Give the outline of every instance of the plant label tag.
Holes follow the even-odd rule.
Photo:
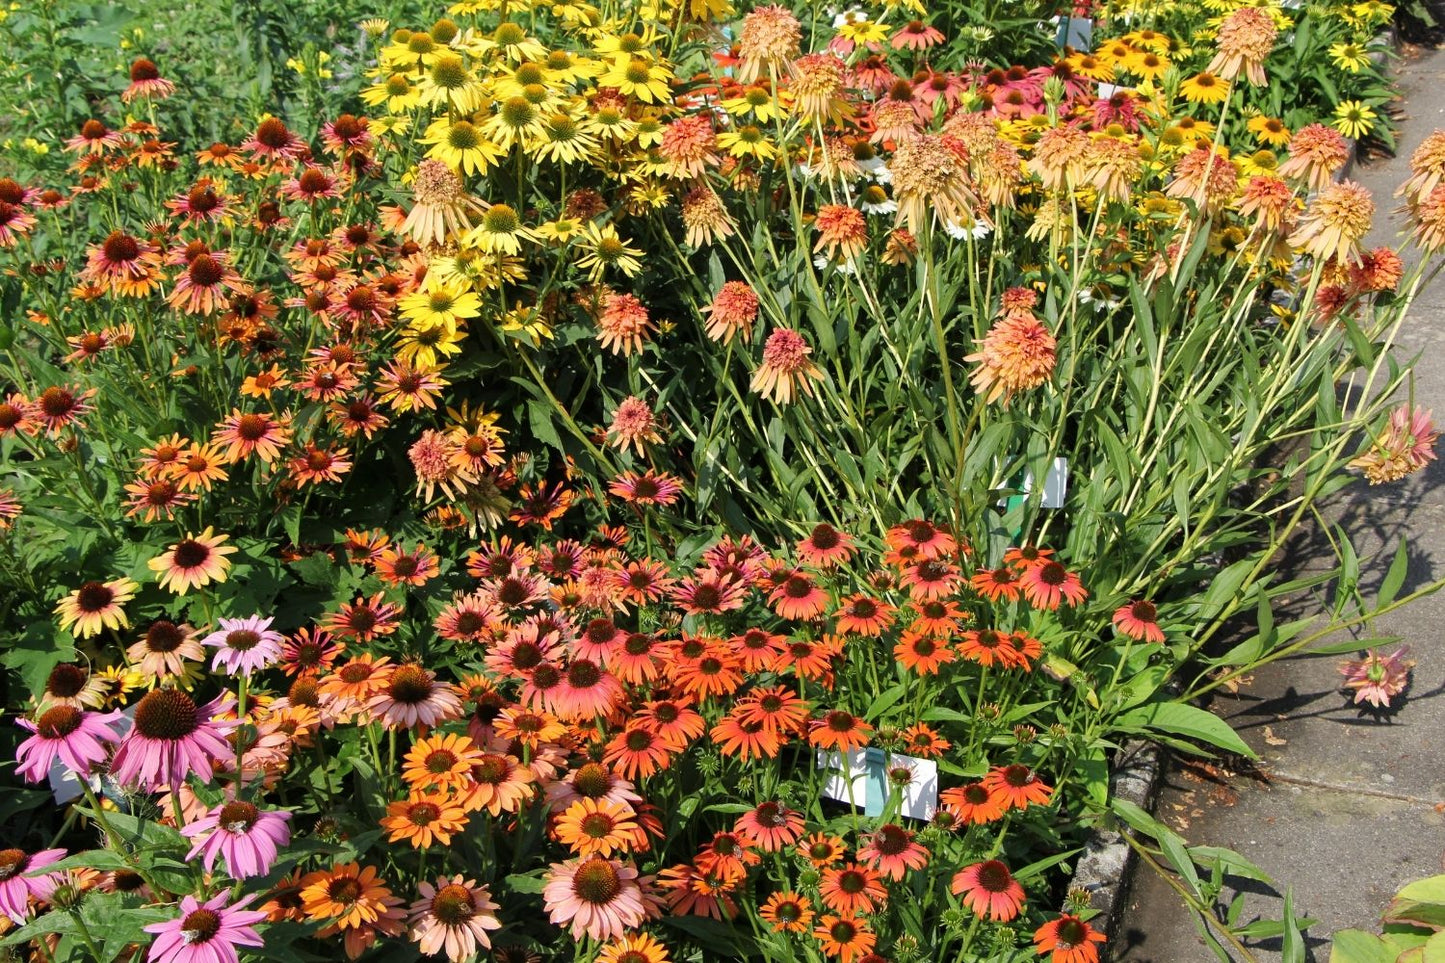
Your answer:
[[[890,755],[875,747],[845,753],[818,751],[817,757],[818,766],[830,774],[822,790],[826,797],[863,809],[865,815],[875,818],[884,812],[890,796],[890,772],[905,767],[911,774],[903,790],[900,815],[921,820],[930,820],[937,809],[938,787],[938,768],[934,761],[898,754]]]
[[[1066,458],[1056,456],[1045,478],[1042,503],[1042,507],[1050,509],[1060,509],[1064,507],[1067,492],[1068,472],[1068,463]]]
[[[1089,50],[1092,46],[1092,35],[1094,24],[1090,18],[1073,17],[1063,18],[1053,18],[1058,24],[1058,30],[1055,38],[1057,46],[1061,49],[1067,46],[1082,50]]]

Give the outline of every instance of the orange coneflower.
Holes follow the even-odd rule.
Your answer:
[[[671,764],[672,747],[667,740],[645,725],[633,722],[616,735],[604,748],[603,760],[625,778],[639,780],[667,768]]]
[[[820,640],[797,638],[789,639],[774,664],[774,671],[783,672],[790,671],[801,679],[821,681],[831,688],[832,670],[832,660],[843,652],[841,641],[837,636],[829,635]]]
[[[784,580],[773,589],[768,598],[779,616],[786,619],[809,620],[819,617],[827,610],[829,601],[828,594],[809,577],[801,573],[794,573]]]
[[[1012,602],[1020,596],[1022,589],[1017,574],[1008,566],[1002,566],[996,569],[983,569],[974,574],[969,581],[970,587],[983,596],[993,602]]]
[[[879,637],[892,624],[895,610],[890,606],[864,594],[854,594],[842,600],[840,607],[834,614],[836,628],[839,633],[849,633],[869,637]]]
[[[518,706],[510,706],[502,710],[493,721],[493,728],[499,738],[514,741],[534,750],[542,744],[557,742],[567,733],[567,727],[554,716],[545,712],[534,712]]]
[[[186,314],[209,316],[227,307],[233,295],[250,293],[247,284],[229,264],[224,252],[198,253],[176,279],[173,289],[167,297],[167,303]]]
[[[890,549],[897,551],[907,548],[915,551],[917,557],[921,559],[930,559],[953,555],[957,549],[957,543],[953,536],[944,528],[922,519],[915,519],[892,527],[885,533],[885,542]]]
[[[721,575],[701,568],[694,577],[687,577],[679,580],[669,593],[672,600],[685,615],[719,614],[741,608],[745,602],[748,586],[729,575]]]
[[[1044,924],[1035,931],[1033,938],[1039,954],[1051,953],[1050,963],[1098,963],[1099,955],[1096,943],[1105,942],[1106,937],[1092,928],[1088,923],[1071,914],[1063,914],[1057,919]]]
[[[666,946],[645,932],[622,935],[603,946],[598,953],[595,963],[671,963]]]
[[[537,524],[547,531],[551,531],[552,523],[565,514],[570,507],[575,496],[574,491],[561,482],[552,484],[538,483],[534,486],[530,483],[523,485],[518,495],[518,505],[508,518],[520,524]]]
[[[759,910],[759,915],[770,924],[775,932],[787,932],[798,933],[807,932],[814,917],[808,898],[789,891],[779,891],[770,895],[767,901]]]
[[[241,149],[249,151],[254,159],[265,161],[287,161],[297,159],[306,148],[305,142],[299,137],[288,129],[284,122],[274,117],[267,117],[259,123],[252,135],[241,145]]]
[[[900,738],[905,751],[921,758],[939,758],[951,748],[952,744],[926,723],[919,722],[902,731]]]
[[[421,586],[440,573],[440,561],[437,555],[418,541],[415,549],[409,553],[397,546],[386,548],[374,562],[376,574],[385,584]]]
[[[367,642],[379,636],[390,635],[396,631],[402,610],[400,605],[384,601],[384,593],[378,592],[369,599],[359,597],[352,603],[343,603],[337,612],[328,614],[320,626],[344,639],[353,639],[359,642]]]
[[[752,759],[775,758],[781,750],[782,744],[777,733],[765,727],[760,721],[740,719],[736,714],[729,714],[710,730],[709,736],[722,754],[728,756],[736,756],[745,761]]]
[[[1008,798],[984,782],[975,782],[962,787],[955,787],[939,792],[939,805],[959,823],[984,824],[995,821],[1003,816],[1008,808]]]
[[[172,469],[172,477],[182,491],[210,491],[213,483],[226,480],[229,476],[224,468],[225,458],[211,443],[201,444],[192,443],[181,455]]]
[[[804,563],[823,568],[829,568],[845,563],[852,557],[855,547],[853,538],[826,523],[818,523],[806,538],[799,542],[796,549],[799,559]]]
[[[344,649],[344,645],[322,630],[303,627],[288,637],[283,646],[279,667],[288,675],[297,676],[318,674],[323,671],[330,671]]]
[[[40,423],[34,403],[21,394],[11,393],[0,401],[0,438],[22,435],[35,435],[40,429]]]
[[[414,792],[436,790],[462,790],[471,786],[471,770],[484,755],[466,735],[434,733],[418,740],[406,754],[402,776]]]
[[[877,873],[855,862],[824,870],[819,885],[819,893],[824,905],[834,912],[855,915],[870,913],[883,904],[888,895]]]
[[[393,899],[389,889],[380,878],[375,867],[348,863],[306,874],[300,882],[300,894],[303,911],[308,919],[329,921],[341,929],[356,929],[374,921],[401,901]]]
[[[452,836],[466,830],[467,814],[443,795],[432,794],[417,796],[388,804],[387,815],[379,823],[387,832],[389,842],[409,841],[414,848],[425,848],[436,842],[444,846],[450,845]]]
[[[633,717],[635,723],[647,726],[670,745],[680,750],[692,740],[701,736],[707,729],[705,719],[684,701],[672,699],[660,699],[644,703],[642,708],[636,711]]]
[[[289,474],[296,482],[298,487],[325,482],[339,482],[342,475],[350,471],[352,464],[347,458],[348,452],[345,448],[325,448],[317,446],[314,442],[308,442],[302,452],[290,459],[287,464]]]
[[[1032,804],[1047,805],[1051,797],[1052,789],[1041,781],[1033,770],[1024,764],[1016,764],[994,767],[984,776],[982,783],[990,792],[998,795],[1008,807],[1024,809]]]
[[[218,424],[211,443],[224,450],[223,456],[228,463],[236,463],[254,453],[263,461],[269,464],[280,456],[281,448],[290,443],[291,436],[284,419],[279,421],[268,412],[254,413],[244,413],[238,409],[233,409],[231,415]]]
[[[222,544],[230,537],[224,534],[215,534],[210,526],[199,535],[191,535],[169,546],[167,551],[148,562],[148,567],[159,575],[158,583],[181,596],[192,588],[205,587],[213,582],[225,582],[231,563],[224,557],[239,550],[234,546]]]
[[[841,752],[862,748],[867,745],[872,727],[862,720],[843,710],[833,710],[826,713],[821,717],[810,722],[809,741],[812,745],[824,748],[831,748]]]
[[[954,661],[955,654],[948,644],[947,640],[911,627],[903,632],[898,642],[893,649],[895,657],[906,670],[922,675],[937,674],[943,665]]]
[[[962,903],[980,918],[998,922],[1007,922],[1017,917],[1022,907],[1025,895],[1022,887],[1013,877],[1005,864],[998,860],[988,860],[967,867],[953,877],[950,888],[953,893],[962,897]]]
[[[724,283],[712,303],[702,310],[708,315],[706,334],[709,339],[729,344],[735,335],[741,335],[743,342],[749,339],[759,311],[759,298],[748,284],[738,281],[729,281]]]
[[[760,628],[750,628],[742,634],[727,640],[739,660],[740,666],[744,672],[753,673],[770,670],[781,653],[787,640],[786,636],[769,632]]]

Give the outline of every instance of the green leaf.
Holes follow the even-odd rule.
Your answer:
[[[1393,602],[1404,582],[1408,569],[1409,563],[1408,544],[1406,538],[1402,536],[1395,556],[1381,584],[1376,601],[1376,606],[1383,608]]]
[[[1180,736],[1206,743],[1222,750],[1253,759],[1257,755],[1222,719],[1203,709],[1180,703],[1167,702],[1141,706],[1114,719],[1114,727],[1129,732],[1161,732]]]
[[[894,705],[908,693],[904,684],[900,683],[885,690],[873,699],[864,714],[864,718],[872,722],[878,721],[882,714]]]
[[[513,892],[532,894],[542,893],[546,882],[539,876],[513,874],[505,877],[505,883]]]

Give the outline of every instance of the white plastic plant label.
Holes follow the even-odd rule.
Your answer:
[[[888,754],[876,748],[852,750],[845,754],[823,751],[817,752],[817,765],[829,775],[822,792],[825,796],[863,810],[865,815],[875,817],[882,814],[890,798],[891,786],[904,782],[900,811],[902,816],[920,820],[931,820],[937,809],[938,789],[938,772],[936,762],[920,758],[898,754]]]

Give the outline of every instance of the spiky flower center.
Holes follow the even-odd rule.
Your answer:
[[[81,612],[91,614],[102,612],[115,601],[115,591],[103,583],[92,581],[83,584],[77,591],[77,605]]]
[[[195,702],[183,692],[173,689],[157,689],[143,697],[137,706],[134,718],[135,729],[144,737],[162,740],[179,740],[194,733],[200,726],[199,710]]]
[[[476,908],[471,891],[466,887],[455,883],[440,887],[432,901],[431,911],[438,921],[447,926],[458,926],[464,924],[475,914]]]
[[[210,559],[211,555],[210,547],[194,539],[185,539],[177,544],[173,552],[173,564],[180,569],[192,569],[200,567]]]
[[[243,801],[233,801],[222,807],[218,817],[218,825],[227,832],[234,834],[244,834],[254,827],[259,818],[259,810],[253,804]]]
[[[76,665],[62,664],[55,667],[48,676],[45,691],[50,695],[61,698],[72,698],[76,696],[84,689],[87,679],[87,673]]]
[[[609,861],[598,857],[593,857],[580,865],[575,872],[573,880],[573,888],[576,895],[585,902],[600,905],[610,903],[621,891],[621,877]]]
[[[48,710],[39,717],[36,724],[37,735],[47,739],[63,739],[80,727],[82,716],[81,711],[71,706],[58,706]]]
[[[600,667],[589,659],[576,659],[567,667],[567,681],[573,688],[586,689],[597,685],[601,680],[602,675]]]
[[[211,910],[201,908],[191,912],[182,920],[181,935],[183,942],[187,945],[207,942],[216,936],[220,929],[222,921],[220,915]]]
[[[394,701],[410,705],[422,703],[431,696],[434,687],[429,672],[418,665],[410,664],[400,667],[391,675],[387,692]]]

